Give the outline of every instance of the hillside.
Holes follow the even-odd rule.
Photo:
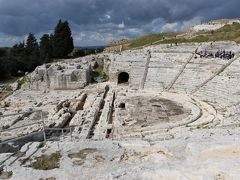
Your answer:
[[[201,43],[199,42],[221,41],[234,41],[239,44],[240,40],[240,21],[237,19],[231,20],[225,19],[221,19],[223,20],[217,20],[210,22],[206,24],[197,25],[183,32],[173,33],[167,33],[151,34],[140,37],[130,41],[128,48],[139,48],[139,47],[151,45],[156,44],[161,44],[182,43],[189,43],[194,42]]]

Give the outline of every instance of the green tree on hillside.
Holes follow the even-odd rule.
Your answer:
[[[29,33],[27,40],[25,49],[26,53],[26,64],[28,71],[33,71],[36,66],[41,65],[40,55],[38,42],[37,41],[35,37],[32,33]]]
[[[63,30],[64,40],[65,50],[66,54],[68,54],[72,52],[74,48],[73,40],[71,31],[69,25],[67,21],[66,21],[64,22],[63,23]]]
[[[26,55],[25,48],[25,43],[23,42],[19,42],[21,43],[16,44],[11,48],[10,53],[10,57],[9,57],[11,61],[12,66],[11,67],[11,74],[15,76],[18,74],[18,71],[23,71],[23,72],[27,71],[27,68],[25,64]]]
[[[0,79],[2,79],[9,76],[10,74],[11,69],[11,65],[8,58],[6,57],[0,57],[0,73],[1,71],[0,75]]]
[[[2,57],[6,56],[7,52],[5,49],[1,48],[0,51],[0,57]]]
[[[48,34],[44,34],[40,39],[40,58],[43,63],[47,63],[51,62],[52,54],[52,46],[51,42],[50,37]]]
[[[10,75],[11,65],[10,61],[9,60],[8,51],[5,49],[1,48],[0,51],[0,73],[1,71],[0,75],[0,79],[2,79],[9,76]]]
[[[55,28],[52,42],[53,48],[53,56],[56,58],[62,58],[67,57],[68,54],[71,53],[74,47],[73,42],[73,40],[70,28],[69,29],[69,25],[67,21],[63,22],[60,19],[56,27]]]
[[[8,76],[10,75],[15,76],[24,75],[25,72],[30,72],[34,70],[38,66],[42,64],[51,62],[55,58],[63,58],[67,57],[72,52],[74,48],[72,35],[67,21],[63,22],[60,20],[55,28],[54,33],[49,35],[45,34],[41,37],[40,42],[40,46],[32,33],[29,33],[26,43],[22,42],[16,44],[10,49],[4,48],[0,48],[0,71],[1,73],[0,78],[4,76]]]

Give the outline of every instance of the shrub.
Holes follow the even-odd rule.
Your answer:
[[[6,85],[4,88],[5,91],[13,91],[13,89],[11,85]]]
[[[1,172],[0,175],[0,179],[8,179],[12,177],[13,173],[12,171],[3,171],[5,172]]]
[[[107,81],[109,80],[109,76],[104,72],[103,71],[103,75],[102,75],[104,80]]]
[[[21,89],[22,85],[29,81],[29,78],[26,76],[24,76],[24,77],[18,80],[17,81],[17,90]]]
[[[109,76],[103,71],[103,66],[98,66],[98,68],[94,69],[93,73],[93,77],[94,79],[97,78],[101,77],[104,81],[108,81],[109,80]]]
[[[60,158],[62,157],[60,153],[61,152],[57,152],[55,153],[54,153],[50,155],[43,155],[39,157],[36,158],[36,161],[31,164],[31,167],[35,169],[42,170],[49,170],[57,168],[61,167],[60,166]]]

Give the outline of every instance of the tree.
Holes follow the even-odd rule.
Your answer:
[[[69,25],[67,21],[66,20],[63,24],[63,32],[64,42],[65,50],[66,54],[68,54],[72,52],[74,48],[73,40],[71,32]]]
[[[35,37],[32,33],[29,33],[27,40],[25,49],[26,53],[26,64],[28,71],[33,71],[36,66],[41,65],[40,54],[39,50],[39,46]]]
[[[0,57],[0,73],[1,71],[0,75],[0,79],[2,79],[9,76],[10,74],[11,69],[11,65],[9,61],[8,57]]]
[[[18,71],[24,71],[22,72],[28,71],[27,69],[25,60],[26,60],[25,43],[23,42],[18,43],[20,44],[16,44],[11,48],[9,58],[11,61],[11,74],[15,76],[19,75],[18,74]]]
[[[17,76],[22,75],[26,72],[29,72],[33,70],[38,66],[42,64],[51,62],[53,57],[58,58],[64,58],[68,56],[74,49],[73,40],[71,32],[69,25],[67,21],[63,22],[60,19],[56,26],[53,34],[45,34],[41,37],[40,42],[40,46],[32,33],[29,33],[26,43],[24,41],[14,45],[11,49],[4,48],[0,48],[0,71],[1,73],[0,78],[6,75],[6,76],[10,75]]]
[[[0,57],[2,57],[6,56],[7,52],[6,49],[2,48],[0,48]]]
[[[40,56],[41,62],[46,63],[47,63],[51,62],[52,54],[52,46],[51,42],[50,37],[48,34],[44,34],[40,39]]]
[[[0,48],[0,73],[1,71],[0,75],[0,79],[2,79],[9,76],[10,74],[11,68],[11,64],[9,60],[8,51],[8,49],[4,48]]]
[[[73,39],[71,33],[71,29],[70,31],[69,25],[67,21],[63,22],[60,19],[56,27],[55,28],[53,38],[53,42],[52,40],[53,46],[53,56],[56,58],[62,58],[67,57],[68,54],[71,53],[74,47],[73,43]]]

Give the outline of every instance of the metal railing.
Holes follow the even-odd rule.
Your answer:
[[[29,114],[29,115],[33,113],[40,112],[40,119],[42,120],[35,122],[19,126],[11,128],[4,129],[0,130],[0,133],[7,132],[11,132],[9,131],[20,129],[26,127],[28,127],[39,124],[43,127],[39,128],[42,130],[40,131],[39,131],[31,133],[17,137],[5,140],[1,142],[0,141],[0,145],[10,143],[8,142],[12,142],[23,139],[27,137],[33,136],[40,133],[43,133],[43,138],[45,143],[46,141],[45,126],[43,117],[43,113],[42,110],[31,110],[31,111],[15,113],[3,115],[0,116],[0,120],[2,118],[14,116]]]
[[[0,133],[7,132],[8,132],[26,127],[30,127],[31,126],[40,124],[41,126],[37,132],[34,132],[20,136],[2,141],[2,143],[0,140],[0,145],[6,144],[12,142],[19,140],[36,135],[42,133],[44,143],[45,143],[52,138],[50,138],[47,137],[47,133],[51,132],[50,134],[54,131],[61,132],[60,134],[63,140],[65,136],[64,133],[65,132],[69,132],[70,134],[71,140],[72,142],[72,128],[46,128],[45,123],[43,116],[43,111],[41,110],[34,110],[30,111],[17,113],[8,114],[4,115],[0,115],[0,119],[6,117],[16,116],[21,115],[30,114],[38,112],[40,112],[40,119],[39,121],[19,126],[0,130]]]
[[[72,142],[73,137],[72,133],[73,131],[72,127],[68,127],[70,128],[45,128],[46,140],[47,141],[52,139],[50,137],[49,139],[47,133],[48,131],[53,132],[60,132],[58,137],[60,137],[61,135],[63,141],[65,136],[64,133],[64,132],[67,133],[69,132],[70,134],[70,138]]]

